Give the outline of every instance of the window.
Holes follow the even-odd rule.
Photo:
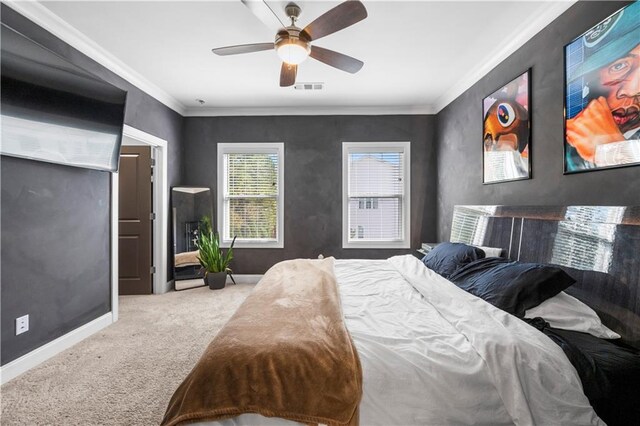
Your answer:
[[[473,245],[483,245],[484,243],[490,217],[496,213],[496,206],[455,206],[450,237],[450,242],[460,242]]]
[[[617,233],[615,224],[621,224],[627,207],[614,207],[568,206],[565,213],[565,220],[558,222],[557,233],[555,237],[551,263],[574,268],[608,273],[614,256],[613,249]],[[605,227],[601,224],[610,224]]]
[[[410,248],[410,231],[409,227],[410,213],[410,142],[377,142],[373,143],[357,142],[343,142],[343,248]]]
[[[221,237],[221,244],[227,248],[236,236],[235,247],[264,247],[283,248],[283,191],[284,147],[282,143],[218,143],[218,227]]]

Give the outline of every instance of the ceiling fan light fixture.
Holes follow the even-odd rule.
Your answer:
[[[298,38],[290,37],[288,38],[283,38],[276,43],[276,50],[278,55],[282,61],[292,65],[298,65],[308,58],[310,51],[309,43],[301,40]]]
[[[360,70],[365,63],[347,55],[311,44],[321,38],[340,31],[361,21],[367,17],[366,7],[358,0],[346,0],[318,17],[302,29],[297,26],[297,20],[301,13],[300,7],[294,3],[288,3],[285,7],[285,12],[291,21],[290,25],[286,26],[272,8],[267,4],[267,0],[242,0],[243,4],[249,8],[255,15],[269,27],[278,27],[274,43],[257,43],[228,46],[212,49],[213,53],[220,56],[233,55],[256,52],[274,49],[282,62],[280,69],[280,87],[289,87],[295,84],[299,65],[309,57],[337,69],[354,74]]]

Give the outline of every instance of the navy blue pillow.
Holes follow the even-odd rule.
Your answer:
[[[479,248],[461,243],[450,243],[449,242],[439,244],[423,257],[422,261],[428,268],[433,270],[444,277],[447,278],[461,267],[471,262],[485,257],[485,252]]]
[[[449,279],[459,287],[505,311],[523,319],[526,310],[537,306],[544,301],[556,295],[573,284],[575,280],[560,268],[554,266],[531,263],[522,263],[500,258],[487,258],[472,262],[457,270]]]

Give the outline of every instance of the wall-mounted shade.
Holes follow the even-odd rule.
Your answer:
[[[118,167],[124,117],[126,93],[68,62],[54,53],[3,24],[1,30],[1,128],[0,154],[4,155],[99,170],[116,171]]]

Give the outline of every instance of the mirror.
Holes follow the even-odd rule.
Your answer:
[[[203,275],[197,256],[198,252],[196,241],[199,231],[199,224],[203,217],[208,217],[213,225],[212,208],[212,198],[210,188],[181,186],[172,188],[173,233],[174,249],[174,277],[176,281],[176,290],[197,286],[204,285]],[[177,281],[195,279],[191,286]]]

